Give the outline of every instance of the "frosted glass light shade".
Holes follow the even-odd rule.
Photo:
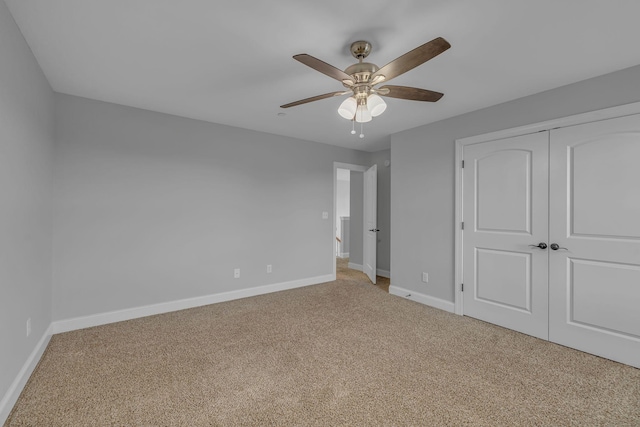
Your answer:
[[[368,109],[366,104],[361,104],[357,106],[357,108],[355,118],[356,122],[363,123],[364,123],[368,122],[372,120],[372,116],[369,110]]]
[[[355,98],[349,97],[342,102],[338,109],[338,113],[344,118],[349,120],[353,119],[356,112],[357,106],[357,102]]]
[[[383,113],[386,110],[387,106],[384,100],[377,94],[373,94],[368,97],[367,101],[367,105],[372,117],[376,117]]]

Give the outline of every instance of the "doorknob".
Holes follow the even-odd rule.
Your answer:
[[[378,229],[371,229],[367,231],[373,232],[377,232],[381,230]]]
[[[547,244],[543,242],[542,242],[537,245],[528,245],[531,247],[536,247],[544,250],[545,249],[547,248]],[[553,249],[553,246],[552,247]]]
[[[563,250],[568,250],[568,248],[561,247],[556,243],[552,243],[550,246],[551,249],[555,251],[556,250],[562,249]]]

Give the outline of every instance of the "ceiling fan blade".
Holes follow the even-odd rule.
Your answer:
[[[292,56],[294,59],[324,74],[339,81],[348,80],[352,80],[352,77],[341,70],[327,63],[307,54],[300,54]]]
[[[338,96],[344,95],[353,92],[349,91],[339,91],[337,92],[333,92],[320,95],[304,99],[283,105],[282,104],[281,108],[288,108],[304,104],[311,102],[328,98]]]
[[[411,87],[401,86],[386,85],[378,89],[378,94],[383,96],[395,98],[419,101],[434,102],[438,101],[443,95],[443,93]]]
[[[387,64],[371,75],[371,79],[381,75],[385,76],[385,81],[388,81],[426,62],[450,48],[451,46],[444,38],[438,37],[408,52]]]

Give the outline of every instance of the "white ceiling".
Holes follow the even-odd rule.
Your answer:
[[[292,137],[370,151],[388,148],[392,133],[639,64],[640,0],[279,0],[275,1],[241,0],[5,0],[55,92],[69,94]],[[440,35],[451,42],[452,48],[425,64],[393,80],[391,84],[412,86],[444,92],[445,96],[435,104],[387,98],[387,112],[365,125],[365,139],[350,135],[351,123],[341,118],[335,111],[343,98],[331,98],[284,110],[279,105],[316,95],[344,89],[340,83],[291,59],[294,54],[307,53],[342,69],[355,62],[348,50],[350,43],[359,39],[370,41],[374,49],[367,60],[381,66],[412,49]]]

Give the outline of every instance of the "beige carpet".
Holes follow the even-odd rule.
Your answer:
[[[432,426],[461,425],[640,426],[640,370],[566,348],[466,317],[457,316],[388,294],[349,273],[335,282],[55,335],[8,420],[6,426],[336,426]]]
[[[361,281],[366,283],[370,283],[369,279],[367,278],[366,274],[361,271],[353,269],[348,269],[349,258],[336,258],[336,269],[338,278],[345,279]],[[376,287],[388,293],[390,285],[390,279],[380,276],[376,276]]]

